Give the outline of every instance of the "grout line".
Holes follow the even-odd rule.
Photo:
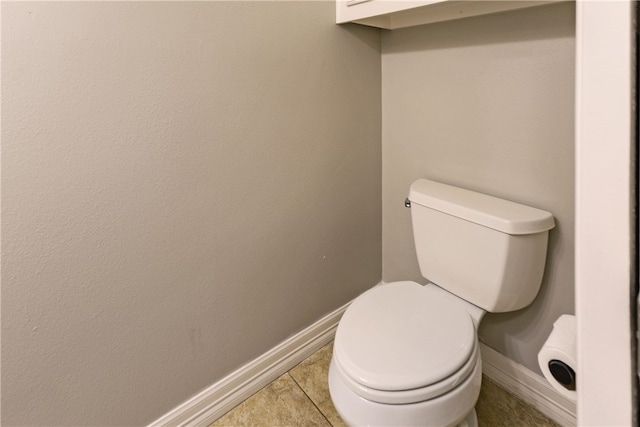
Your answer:
[[[327,417],[322,410],[307,393],[304,389],[297,381],[294,376],[289,373],[291,372],[287,372],[287,373],[308,399],[319,412],[327,422],[329,425],[333,427],[333,425],[329,419]]]

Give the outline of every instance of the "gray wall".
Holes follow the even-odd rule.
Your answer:
[[[483,321],[480,332],[481,339],[499,352],[537,372],[537,354],[560,313],[574,313],[574,247],[574,72],[575,16],[572,2],[382,33],[383,137],[383,280],[388,281],[411,279],[423,282],[417,264],[413,244],[409,210],[402,207],[409,187],[416,178],[425,177],[483,192],[550,211],[554,214],[557,226],[551,233],[546,271],[541,290],[535,302],[528,308],[508,314],[488,314]]]
[[[378,282],[381,275],[380,33],[376,30],[357,26],[336,27],[333,2],[85,2],[37,3],[3,3],[2,9],[2,425],[139,425],[149,423],[205,387],[294,334]]]

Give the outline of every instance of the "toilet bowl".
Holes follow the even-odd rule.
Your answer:
[[[481,381],[481,363],[476,331],[476,326],[483,314],[482,310],[470,305],[432,284],[424,286],[414,282],[396,282],[375,287],[355,300],[344,315],[336,334],[329,376],[330,392],[337,410],[349,425],[455,426],[465,421],[468,426],[475,426],[474,406],[479,394]]]
[[[477,427],[477,420],[474,408],[481,388],[481,372],[480,363],[477,364],[473,374],[461,385],[447,394],[431,400],[402,405],[396,405],[382,404],[364,399],[349,390],[338,377],[332,360],[329,372],[329,384],[333,401],[340,416],[349,426],[455,426],[464,427]]]
[[[481,319],[486,312],[503,312],[517,310],[530,304],[538,292],[543,275],[549,230],[554,226],[553,217],[548,212],[429,180],[418,180],[412,184],[409,196],[416,249],[421,273],[429,282],[426,286],[410,281],[395,282],[374,287],[353,300],[337,327],[329,373],[329,391],[338,413],[348,425],[389,426],[446,426],[475,427],[477,423],[474,407],[480,393],[482,369],[477,333]]]

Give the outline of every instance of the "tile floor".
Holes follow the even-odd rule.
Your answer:
[[[235,426],[345,426],[335,409],[330,398],[327,381],[328,369],[332,351],[331,343],[314,354],[297,366],[214,422],[210,427]],[[557,424],[521,400],[503,390],[492,381],[484,376],[482,389],[476,409],[480,427],[526,427],[530,426],[559,427]]]

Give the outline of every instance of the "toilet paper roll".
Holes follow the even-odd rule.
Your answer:
[[[558,392],[572,401],[576,401],[576,373],[577,369],[576,358],[576,320],[574,315],[562,315],[555,322],[551,333],[538,354],[538,362],[544,376]]]

